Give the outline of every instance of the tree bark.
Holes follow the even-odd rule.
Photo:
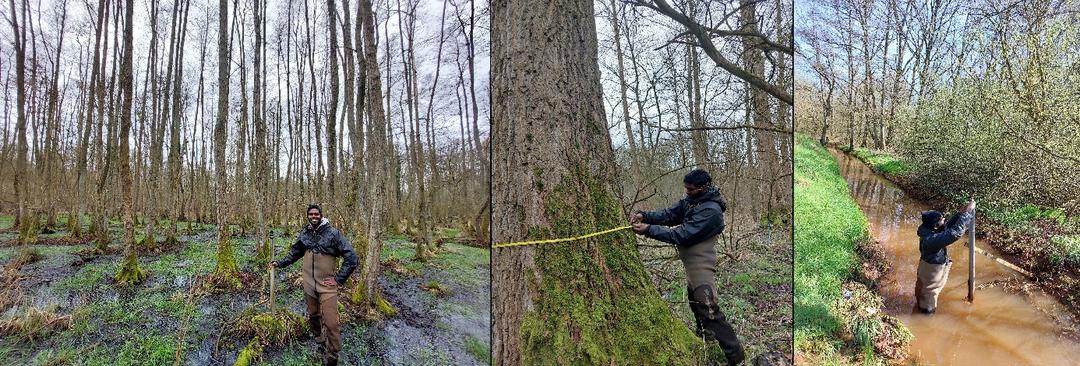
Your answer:
[[[493,113],[492,118],[493,163],[492,204],[494,242],[503,242],[574,236],[626,224],[614,192],[615,163],[602,100],[593,5],[592,0],[492,2],[492,84]],[[692,350],[700,345],[686,326],[676,319],[652,286],[639,257],[634,237],[626,230],[568,244],[496,248],[493,253],[493,280],[494,358],[505,365],[557,363],[568,364],[693,364]],[[538,15],[538,9],[552,10]]]

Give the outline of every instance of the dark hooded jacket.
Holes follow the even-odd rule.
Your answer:
[[[688,247],[694,245],[721,233],[725,227],[723,214],[726,210],[726,205],[716,188],[712,188],[695,198],[684,198],[677,202],[669,208],[654,211],[642,212],[643,222],[650,225],[644,236],[683,247]]]
[[[921,260],[931,264],[945,264],[949,259],[948,257],[947,246],[955,242],[963,235],[974,216],[973,212],[965,211],[955,215],[947,221],[943,228],[935,230],[933,227],[926,224],[921,225],[917,230],[917,234],[920,238],[919,247]]]
[[[319,226],[314,228],[310,223],[300,232],[297,239],[292,245],[287,255],[276,262],[278,267],[285,267],[302,258],[306,251],[312,251],[319,254],[327,255],[344,258],[340,268],[335,277],[337,283],[342,286],[355,269],[358,262],[358,258],[351,244],[340,231],[330,225],[327,219],[323,218]]]

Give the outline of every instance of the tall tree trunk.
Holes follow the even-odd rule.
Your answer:
[[[229,103],[230,39],[227,31],[228,25],[228,8],[227,0],[219,0],[218,5],[218,84],[217,113],[214,131],[214,168],[216,175],[215,198],[215,212],[218,235],[218,245],[216,257],[215,276],[224,286],[239,287],[240,283],[237,277],[238,267],[234,249],[230,241],[230,231],[226,222],[227,208],[226,194],[228,185],[226,164],[227,130]]]
[[[332,201],[336,199],[335,179],[338,170],[337,166],[338,156],[337,137],[335,129],[337,118],[337,108],[339,91],[337,45],[337,28],[336,21],[337,17],[336,6],[333,0],[327,0],[329,36],[328,54],[330,69],[330,94],[329,99],[326,129],[327,141],[327,168],[328,198]]]
[[[750,109],[752,114],[753,124],[760,128],[754,130],[757,151],[759,155],[759,171],[761,175],[763,184],[771,182],[778,166],[778,156],[775,133],[771,131],[774,127],[769,110],[769,101],[768,94],[763,90],[747,83],[745,88],[749,88]],[[744,68],[754,75],[764,75],[764,58],[759,39],[754,37],[742,37],[742,44],[743,48],[742,61]],[[756,0],[740,0],[740,17],[741,31],[752,34],[759,34],[760,30],[758,26]],[[761,188],[763,199],[766,206],[764,213],[769,213],[772,209],[775,201],[782,193],[776,192],[773,183]]]
[[[126,0],[124,5],[125,17],[123,35],[124,42],[123,49],[123,58],[120,71],[120,87],[122,95],[119,137],[119,168],[124,216],[124,239],[125,245],[123,262],[119,271],[116,276],[117,284],[126,285],[138,283],[145,279],[147,273],[139,267],[135,237],[134,220],[137,213],[133,209],[132,181],[129,142],[129,138],[132,122],[133,74],[133,12],[134,0]]]
[[[643,183],[641,172],[642,167],[639,158],[639,152],[634,136],[630,120],[629,101],[627,94],[627,83],[626,79],[622,46],[620,22],[621,8],[622,3],[615,0],[610,0],[610,18],[613,31],[613,37],[617,62],[617,75],[619,83],[620,100],[622,115],[622,119],[629,148],[628,153],[631,159],[631,185],[636,189],[641,188],[637,186]]]
[[[15,197],[18,207],[16,212],[15,223],[20,230],[19,235],[19,242],[23,244],[29,244],[31,237],[36,237],[36,233],[30,233],[36,225],[30,225],[29,220],[27,187],[28,171],[27,164],[28,144],[26,138],[27,121],[26,92],[29,88],[25,79],[25,67],[26,52],[25,31],[21,30],[15,5],[14,0],[8,0],[11,6],[10,23],[13,29],[14,39],[16,78],[16,110],[17,118],[15,134],[17,140],[15,170],[13,181]],[[28,26],[25,17],[27,3],[23,2],[21,11],[24,27]]]
[[[615,162],[602,100],[593,4],[591,0],[492,2],[492,73],[501,76],[492,80],[493,116],[492,120],[493,162],[492,207],[494,242],[502,242],[573,236],[624,225],[626,220],[614,193]],[[693,350],[701,345],[685,325],[676,319],[652,285],[637,252],[635,237],[625,230],[564,245],[520,246],[493,250],[492,272],[501,274],[493,284],[494,358],[508,365],[558,362],[569,364],[693,364]],[[537,9],[558,9],[538,17]]]
[[[259,264],[271,259],[273,254],[269,236],[266,213],[267,198],[269,193],[268,186],[268,163],[277,159],[270,160],[267,154],[266,137],[266,124],[262,91],[263,80],[262,63],[262,54],[265,46],[262,30],[265,21],[263,0],[255,0],[254,13],[255,49],[253,63],[254,70],[253,77],[253,111],[255,135],[254,146],[251,162],[253,170],[257,227],[257,255]]]
[[[382,296],[377,280],[379,270],[379,257],[382,245],[384,202],[387,184],[386,179],[390,173],[391,150],[387,148],[386,121],[382,103],[382,89],[379,66],[377,62],[377,53],[375,35],[375,20],[371,0],[360,0],[360,20],[363,24],[366,86],[366,99],[374,102],[367,103],[369,127],[367,146],[368,157],[371,161],[366,194],[368,198],[365,238],[363,245],[363,260],[360,285],[351,298],[355,303],[376,309],[386,309],[390,306]]]

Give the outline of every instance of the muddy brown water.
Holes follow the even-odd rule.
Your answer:
[[[941,365],[1080,365],[1080,343],[1068,335],[1067,330],[1076,330],[1078,325],[1057,301],[1034,286],[1021,275],[982,255],[976,254],[976,286],[974,303],[967,302],[968,257],[967,236],[948,247],[953,262],[947,283],[940,296],[936,314],[929,316],[914,311],[914,286],[919,258],[917,229],[920,224],[919,212],[932,208],[908,196],[900,189],[875,173],[859,160],[836,151],[830,151],[838,162],[852,194],[869,223],[871,235],[880,242],[890,269],[879,282],[879,292],[885,300],[886,312],[900,319],[914,335],[909,363]],[[993,254],[998,254],[981,240],[976,240],[976,246]],[[947,215],[959,208],[946,207]]]

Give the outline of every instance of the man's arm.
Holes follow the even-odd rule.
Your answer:
[[[289,252],[286,256],[279,260],[275,262],[275,266],[280,268],[290,265],[296,261],[303,256],[305,249],[301,241],[298,236],[295,242],[291,246]]]
[[[340,232],[335,230],[336,232],[336,237],[340,254],[343,258],[342,264],[335,278],[338,285],[343,286],[357,266],[358,258],[350,242]]]
[[[959,239],[963,235],[974,216],[973,211],[965,211],[953,216],[948,221],[945,230],[927,236],[923,241],[923,251],[937,251],[951,244]]]
[[[700,242],[723,231],[724,227],[723,213],[716,207],[705,207],[701,213],[696,215],[689,221],[683,223],[677,227],[673,228],[661,225],[650,225],[644,236],[668,243],[680,246],[689,246]]]
[[[679,200],[674,205],[669,208],[652,211],[641,211],[642,218],[642,222],[647,224],[662,225],[667,225],[669,226],[678,224],[685,212],[685,206],[683,200]]]

